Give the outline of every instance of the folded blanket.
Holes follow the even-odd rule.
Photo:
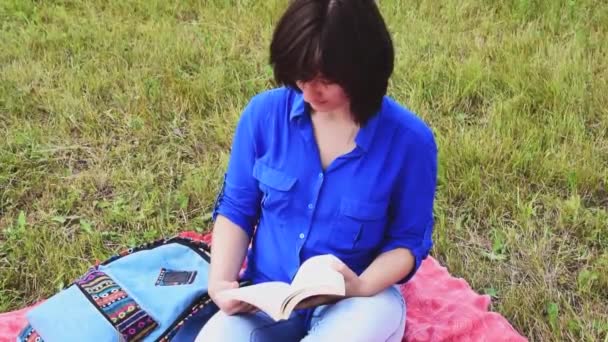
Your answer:
[[[474,292],[465,280],[453,277],[433,257],[428,257],[422,264],[420,268],[412,280],[401,287],[405,299],[407,303],[407,320],[404,341],[507,341],[511,342],[526,341],[509,323],[504,317],[496,313],[488,311],[491,298],[487,295],[480,295]]]
[[[527,340],[516,331],[505,318],[496,313],[488,311],[490,303],[490,297],[486,295],[480,295],[474,292],[465,280],[454,277],[432,257],[428,257],[422,264],[416,275],[408,283],[400,286],[407,303],[407,320],[404,341],[414,342],[423,341],[498,341],[518,342]],[[32,307],[28,307],[21,310],[0,314],[0,342],[14,342],[19,332],[26,324],[25,313]],[[180,235],[211,242],[210,235],[203,235],[193,232],[185,232]]]
[[[15,342],[18,335],[21,330],[26,324],[26,320],[25,315],[33,306],[28,307],[20,310],[4,313],[0,313],[0,342]]]

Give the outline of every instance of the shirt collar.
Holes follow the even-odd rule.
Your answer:
[[[307,113],[308,109],[303,97],[303,94],[299,92],[294,91],[295,95],[292,103],[291,110],[289,116],[290,120],[295,120],[293,119],[301,116]]]
[[[355,143],[366,152],[368,151],[372,143],[375,134],[378,128],[379,122],[380,120],[381,110],[371,117],[365,125],[361,127],[355,139]]]
[[[377,131],[381,113],[381,108],[375,115],[371,117],[365,125],[361,127],[355,139],[355,143],[365,151],[368,151],[373,140],[376,131]],[[308,113],[309,110],[301,92],[295,92],[295,97],[294,97],[289,115],[291,121]]]

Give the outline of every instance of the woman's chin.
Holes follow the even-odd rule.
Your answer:
[[[316,112],[328,112],[332,110],[326,101],[321,103],[310,103],[311,108]]]

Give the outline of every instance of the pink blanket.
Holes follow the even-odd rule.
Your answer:
[[[518,342],[527,340],[516,331],[505,318],[496,313],[488,311],[490,297],[486,295],[479,295],[473,291],[465,280],[452,277],[434,258],[429,257],[424,262],[414,278],[400,288],[407,302],[407,321],[404,341],[490,341],[497,342],[501,341]],[[25,314],[31,307],[16,311],[0,314],[0,342],[14,342],[18,333],[25,324]],[[182,235],[210,242],[210,235],[205,236],[192,232],[187,232]]]

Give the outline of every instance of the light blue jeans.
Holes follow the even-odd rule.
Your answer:
[[[294,314],[290,319],[276,322],[262,312],[250,314],[228,316],[221,311],[216,314],[206,323],[194,342],[238,342],[303,341],[307,342],[326,341],[358,341],[371,342],[375,341],[390,342],[397,342],[402,340],[405,327],[406,307],[405,302],[397,286],[393,286],[372,297],[355,297],[344,299],[334,304],[319,306],[313,312],[310,324],[310,330],[306,331],[307,324],[300,315]]]

